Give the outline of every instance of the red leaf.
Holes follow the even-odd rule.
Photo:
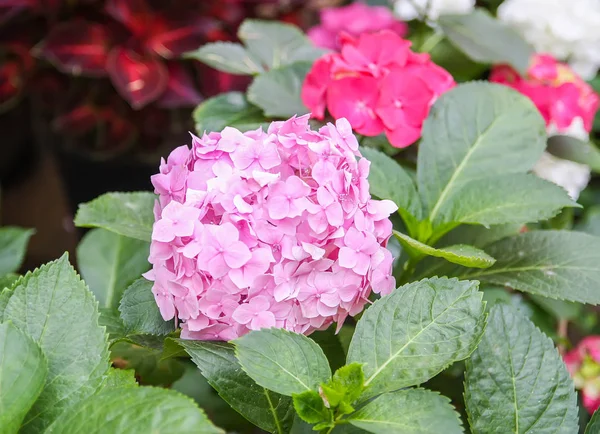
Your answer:
[[[54,64],[59,70],[76,75],[83,74],[97,77],[106,75],[106,65],[110,43],[109,34],[104,26],[94,23],[79,20],[62,24],[53,28],[41,46],[40,55]]]
[[[247,76],[235,75],[225,73],[209,67],[199,62],[194,63],[198,71],[200,87],[200,92],[206,97],[211,97],[223,92],[236,91],[245,91],[250,83],[251,82],[251,78]]]
[[[202,98],[197,90],[192,78],[188,72],[182,64],[174,62],[167,63],[169,78],[166,89],[158,101],[158,106],[166,108],[193,107],[199,104]]]
[[[148,38],[146,42],[147,48],[155,52],[165,58],[171,58],[179,56],[184,53],[199,48],[205,41],[208,34],[220,31],[219,27],[216,21],[203,17],[182,20],[156,21],[152,30],[153,35]]]
[[[22,76],[22,68],[18,61],[8,61],[0,65],[0,107],[6,105],[20,94],[24,84],[24,80]]]
[[[139,38],[145,38],[145,36],[150,34],[150,30],[153,25],[154,18],[150,7],[145,0],[106,0],[105,10],[108,14],[128,28],[133,34]]]
[[[113,84],[121,96],[127,100],[134,109],[139,109],[158,98],[166,90],[168,79],[168,71],[164,64],[158,59],[147,56],[143,56],[129,49],[118,47],[111,51],[108,58],[107,67],[108,72]]]
[[[86,134],[96,127],[100,119],[98,111],[94,106],[88,104],[84,104],[75,108],[69,112],[54,119],[53,124],[54,128],[59,132],[68,134],[69,135],[78,136]]]

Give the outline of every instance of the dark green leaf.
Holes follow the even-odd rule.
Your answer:
[[[128,340],[115,343],[111,348],[111,355],[115,365],[123,369],[133,369],[138,377],[140,384],[146,385],[161,386],[168,387],[180,378],[184,372],[184,366],[180,360],[173,358],[167,359],[163,359],[162,354],[162,349],[154,348],[147,344],[143,346],[137,343],[133,344]]]
[[[5,288],[9,288],[17,281],[20,276],[18,274],[10,273],[4,275],[0,277],[0,292]]]
[[[264,72],[264,68],[261,66],[260,61],[240,44],[228,42],[215,42],[206,44],[194,51],[186,53],[184,57],[198,60],[218,70],[232,74],[243,75],[252,75]]]
[[[478,282],[444,278],[431,278],[405,285],[397,289],[391,294],[376,301],[363,315],[358,324],[349,349],[348,362],[364,363],[367,389],[363,395],[364,399],[383,393],[422,383],[435,375],[454,362],[468,357],[481,338],[485,324],[484,305],[482,301],[482,293],[477,290]]]
[[[152,290],[153,283],[141,277],[128,287],[123,296],[119,308],[124,325],[129,334],[147,334],[164,336],[176,330],[172,321],[164,321],[157,306]]]
[[[24,429],[27,433],[41,433],[54,419],[68,407],[92,394],[99,386],[108,367],[107,336],[98,324],[97,302],[69,263],[67,253],[59,259],[49,263],[24,276],[15,285],[4,312],[4,320],[13,322],[16,327],[25,332],[40,346],[48,362],[48,374],[45,386],[40,396],[26,417]]]
[[[552,341],[536,328],[533,324],[514,308],[507,305],[496,305],[490,309],[489,322],[480,345],[467,362],[465,385],[465,399],[471,427],[474,433],[502,432],[521,433],[546,432],[571,434],[578,432],[578,421],[577,400],[573,385],[566,368]]]
[[[27,246],[30,238],[35,232],[35,230],[16,227],[5,226],[0,228],[0,276],[18,271],[25,256]]]
[[[434,433],[455,434],[462,434],[463,430],[459,415],[450,403],[449,399],[434,392],[423,389],[409,389],[381,395],[349,417],[350,423],[369,432],[379,434],[430,434]]]
[[[252,103],[262,108],[266,116],[288,118],[294,115],[303,115],[310,112],[304,105],[300,97],[301,88],[305,77],[312,65],[306,62],[298,62],[281,68],[272,70],[255,78],[253,82],[248,89],[248,100]]]
[[[530,60],[535,51],[518,33],[493,17],[483,9],[476,9],[472,13],[463,15],[447,15],[439,17],[438,24],[450,41],[474,60],[482,63],[499,64],[510,64],[524,76],[529,66]]]
[[[600,206],[593,206],[587,209],[581,221],[576,225],[574,229],[578,231],[586,232],[586,233],[600,237]]]
[[[585,433],[586,434],[596,434],[600,433],[600,411],[596,411],[593,415],[586,428]]]
[[[106,327],[106,332],[108,336],[109,343],[111,344],[118,340],[125,338],[127,335],[127,331],[120,316],[118,311],[116,309],[108,308],[99,308],[99,325]]]
[[[0,323],[0,431],[4,434],[17,433],[24,418],[40,394],[45,383],[48,370],[46,360],[39,346],[27,335],[15,327],[12,323]]]
[[[346,357],[346,353],[343,348],[335,327],[333,324],[326,330],[313,332],[309,337],[320,346],[329,362],[332,371],[334,371],[345,364]]]
[[[89,232],[84,236],[77,249],[77,261],[82,277],[96,297],[101,307],[117,308],[125,289],[151,267],[148,262],[149,248],[149,243],[117,234],[98,228]]]
[[[330,410],[325,405],[323,400],[317,391],[309,390],[298,394],[293,394],[293,404],[297,414],[305,421],[312,424],[315,424],[323,422],[332,422],[332,415]]]
[[[581,304],[562,300],[558,300],[532,294],[529,296],[535,303],[547,312],[558,319],[573,320],[581,316],[583,306]]]
[[[148,192],[132,192],[130,193],[107,193],[91,201],[80,205],[75,218],[75,225],[81,227],[100,227],[124,236],[150,242],[154,220],[153,208],[156,196]]]
[[[315,342],[303,335],[290,332],[283,329],[270,328],[253,331],[235,340],[236,356],[245,372],[258,384],[268,389],[287,396],[307,390],[316,390],[320,384],[330,379],[331,371],[327,360],[322,350]]]
[[[600,151],[594,144],[580,140],[570,136],[553,136],[548,138],[547,149],[548,152],[557,157],[589,166],[596,172],[600,172]]]
[[[269,432],[279,434],[288,432],[292,423],[294,415],[292,399],[270,391],[256,384],[242,369],[234,354],[233,345],[221,342],[206,342],[183,340],[178,340],[179,344],[184,347],[209,383],[218,391],[220,396],[234,409],[254,424]]]
[[[193,113],[193,117],[197,133],[201,135],[205,132],[219,132],[228,126],[236,128],[244,131],[256,129],[265,123],[265,119],[260,109],[248,103],[245,96],[242,92],[227,92],[206,100],[195,109]]]

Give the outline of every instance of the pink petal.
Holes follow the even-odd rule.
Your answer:
[[[232,269],[239,268],[245,264],[251,259],[252,255],[249,249],[243,242],[237,242],[230,245],[227,251],[223,252],[223,257],[227,265]]]
[[[269,216],[274,219],[282,219],[288,216],[290,209],[290,201],[286,197],[280,196],[270,197],[267,204],[268,208]]]
[[[253,330],[257,330],[263,328],[267,328],[274,327],[276,323],[275,317],[272,312],[268,311],[264,311],[257,314],[252,320],[249,328]]]
[[[338,258],[338,262],[340,266],[344,268],[353,269],[356,265],[358,261],[358,254],[353,250],[347,247],[342,247],[339,252]]]

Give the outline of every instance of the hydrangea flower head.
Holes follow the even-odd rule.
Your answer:
[[[587,411],[592,415],[600,406],[600,336],[588,336],[581,341],[573,350],[564,355],[563,359],[574,381],[576,389],[581,390],[583,404]]]
[[[359,155],[357,140],[347,120],[341,119],[316,131],[309,127],[307,115],[271,124],[266,132],[261,129],[244,133],[229,127],[220,132],[193,138],[191,149],[185,146],[175,149],[152,178],[158,198],[149,259],[154,268],[145,276],[154,282],[152,290],[164,320],[175,318],[182,324],[182,337],[206,340],[230,340],[255,329],[276,327],[307,334],[336,322],[340,328],[346,317],[361,312],[371,292],[387,294],[394,288],[391,253],[385,247],[393,229],[388,216],[398,208],[391,202],[370,199],[368,177],[370,163]]]
[[[335,119],[346,118],[355,131],[366,136],[375,136],[384,133],[394,147],[402,148],[410,145],[420,138],[423,123],[437,97],[455,85],[454,79],[447,71],[432,62],[428,54],[417,54],[410,50],[411,43],[388,29],[374,33],[363,33],[357,38],[345,36],[339,53],[329,53],[317,60],[308,74],[303,85],[301,95],[304,103],[316,118],[323,119],[326,108]]]
[[[390,9],[384,6],[370,6],[361,2],[356,2],[346,6],[323,8],[320,13],[320,24],[309,29],[308,35],[315,45],[324,48],[335,50],[340,49],[340,41],[339,37],[344,33],[354,36],[358,36],[363,33],[368,32],[374,32],[385,29],[391,30],[401,36],[405,36],[408,31],[408,26],[404,23],[396,19]]]

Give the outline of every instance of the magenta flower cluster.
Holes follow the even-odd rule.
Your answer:
[[[156,205],[150,257],[153,268],[145,277],[154,281],[153,292],[164,320],[178,318],[182,325],[182,337],[203,340],[231,340],[255,329],[276,327],[307,334],[337,322],[339,328],[347,316],[361,312],[371,292],[387,294],[396,286],[391,273],[393,257],[385,247],[393,228],[388,216],[397,209],[393,202],[370,199],[368,179],[370,162],[360,156],[357,140],[345,118],[314,131],[309,127],[307,115],[271,124],[266,132],[261,129],[244,133],[229,127],[218,133],[205,134],[202,138],[193,137],[192,149],[185,146],[175,149],[151,179],[159,198]]]

